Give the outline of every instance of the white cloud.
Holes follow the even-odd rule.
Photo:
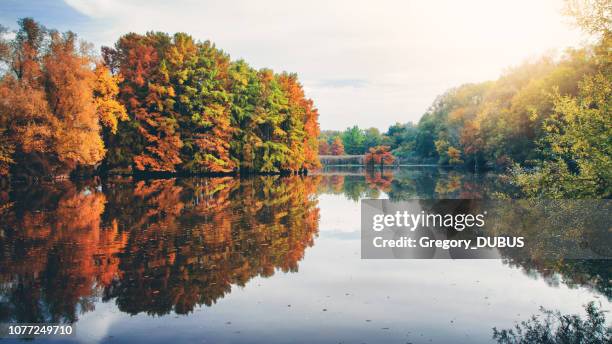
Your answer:
[[[86,30],[94,37],[84,37],[98,44],[111,44],[122,34],[130,31],[143,32],[150,30],[171,32],[184,31],[199,39],[210,39],[236,59],[243,58],[256,67],[270,67],[278,71],[286,70],[298,73],[310,97],[314,99],[320,111],[323,129],[341,129],[356,123],[362,126],[375,126],[383,129],[395,122],[416,121],[440,92],[458,84],[495,78],[507,67],[550,50],[577,44],[580,39],[578,32],[570,27],[560,13],[562,0],[527,0],[505,1],[475,0],[393,1],[331,0],[289,1],[283,0],[241,1],[81,0],[65,0],[67,4],[91,18],[97,30]]]

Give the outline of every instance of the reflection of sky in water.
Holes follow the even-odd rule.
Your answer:
[[[500,260],[360,260],[359,204],[340,195],[319,195],[320,217],[319,235],[313,247],[309,248],[296,273],[277,273],[271,278],[256,277],[248,282],[244,288],[233,286],[232,291],[211,307],[200,307],[187,316],[150,317],[145,314],[130,316],[117,310],[113,303],[96,304],[96,311],[83,314],[77,326],[77,340],[88,341],[130,342],[137,338],[146,338],[147,342],[246,343],[335,343],[339,342],[350,343],[485,343],[491,341],[492,327],[506,328],[538,312],[540,306],[566,313],[583,313],[581,306],[591,300],[601,303],[604,310],[610,310],[610,302],[584,288],[570,289],[564,285],[552,288],[541,278],[528,276],[519,269],[509,267]]]

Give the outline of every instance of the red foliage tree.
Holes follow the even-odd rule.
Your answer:
[[[150,33],[144,36],[136,34],[129,34],[120,38],[114,55],[117,59],[116,63],[124,80],[121,84],[120,92],[121,98],[128,111],[129,115],[137,122],[136,129],[145,145],[144,150],[133,157],[133,161],[136,169],[142,171],[156,171],[175,172],[175,166],[181,162],[179,154],[182,142],[177,131],[178,126],[173,106],[174,89],[170,83],[167,67],[161,62],[164,47],[168,44],[169,38],[166,34],[154,34]]]
[[[371,147],[365,157],[365,161],[366,165],[370,166],[379,165],[381,170],[385,164],[387,165],[391,164],[395,161],[395,157],[390,153],[390,146],[377,146],[375,147]]]
[[[319,155],[329,155],[330,153],[330,145],[325,140],[321,140],[320,142],[319,140]]]

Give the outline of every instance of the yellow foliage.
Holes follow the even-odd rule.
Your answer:
[[[125,108],[117,99],[119,92],[118,84],[122,81],[121,75],[112,75],[108,69],[108,68],[101,64],[98,64],[94,71],[96,79],[95,80],[93,89],[94,93],[94,102],[99,119],[103,126],[108,127],[113,134],[117,132],[118,122],[121,121],[125,121],[129,119]]]

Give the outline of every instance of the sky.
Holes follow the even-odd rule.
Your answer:
[[[319,111],[321,128],[341,130],[356,124],[363,128],[376,127],[384,131],[393,123],[417,122],[436,97],[450,88],[466,83],[496,79],[508,68],[550,52],[562,52],[565,47],[581,45],[586,39],[561,12],[564,0],[461,0],[368,0],[256,0],[55,0],[0,0],[0,24],[14,29],[18,18],[29,16],[49,27],[62,31],[71,30],[97,47],[113,44],[119,36],[128,32],[162,31],[171,33],[186,32],[200,40],[211,40],[234,59],[245,59],[251,66],[298,73],[308,97],[313,99]]]

